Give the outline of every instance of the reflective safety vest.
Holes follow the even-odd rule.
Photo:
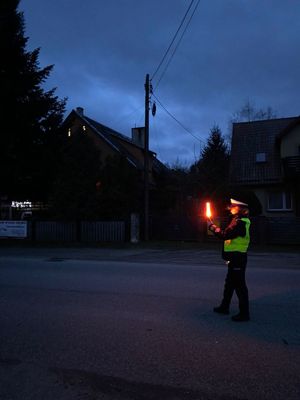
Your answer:
[[[227,240],[224,243],[224,251],[227,252],[239,252],[246,253],[250,242],[250,237],[249,230],[251,221],[247,218],[241,218],[241,220],[245,222],[246,232],[245,237],[239,236],[238,237],[233,239]]]

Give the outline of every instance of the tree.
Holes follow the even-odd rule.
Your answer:
[[[196,163],[191,166],[190,173],[190,183],[194,196],[195,194],[198,198],[209,197],[218,205],[220,212],[223,208],[223,204],[225,204],[228,191],[229,159],[229,153],[227,145],[220,129],[216,124],[211,130],[206,146],[202,150],[200,158]]]
[[[271,119],[276,118],[276,114],[274,111],[270,106],[265,109],[262,108],[258,109],[253,102],[248,99],[240,109],[234,113],[231,119],[231,122],[249,122],[258,120]]]
[[[40,69],[38,61],[40,48],[32,51],[26,51],[28,38],[24,36],[24,20],[23,13],[18,11],[19,0],[2,0],[0,8],[0,50],[2,55],[0,62],[0,83],[1,87],[0,98],[0,185],[2,194],[21,199],[41,199],[46,196],[55,170],[55,147],[57,143],[57,132],[63,118],[66,100],[59,100],[55,94],[55,89],[45,91],[42,86],[52,70],[52,65]]]
[[[150,199],[151,215],[164,215],[171,211],[173,213],[180,214],[183,212],[185,205],[185,199],[188,194],[187,191],[187,181],[188,171],[186,167],[180,164],[179,159],[171,166],[169,166],[156,175],[156,184],[150,192]]]

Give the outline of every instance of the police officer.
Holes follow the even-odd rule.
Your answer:
[[[235,322],[249,321],[250,317],[249,312],[249,306],[248,291],[245,279],[245,275],[247,260],[247,251],[250,240],[249,228],[250,228],[249,212],[247,204],[230,198],[230,204],[229,208],[232,218],[228,226],[223,230],[212,223],[208,227],[211,232],[217,237],[224,241],[222,256],[228,266],[227,275],[225,281],[222,301],[220,305],[214,308],[214,312],[221,314],[229,314],[229,308],[234,291],[236,292],[239,303],[239,313],[231,318]]]

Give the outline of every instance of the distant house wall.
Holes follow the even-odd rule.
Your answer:
[[[115,140],[117,141],[124,147],[132,154],[133,154],[136,159],[137,159],[142,163],[143,163],[144,157],[144,153],[143,149],[130,143],[125,141],[120,138],[116,137]]]
[[[300,127],[296,126],[295,128],[290,131],[282,138],[281,143],[280,150],[281,156],[282,158],[287,157],[299,156],[300,148]]]
[[[73,112],[66,120],[65,128],[66,130],[66,135],[73,135],[84,134],[89,136],[93,141],[96,147],[99,149],[101,161],[105,164],[107,158],[117,155],[122,155],[135,164],[136,168],[143,174],[144,164],[144,149],[134,143],[129,142],[133,139],[127,138],[105,126],[98,123],[86,117],[82,120],[83,115],[79,115]],[[153,164],[156,160],[155,153],[149,150],[149,157],[148,161],[149,171],[149,182],[151,185],[155,184],[155,177],[153,173]]]
[[[100,157],[103,162],[109,157],[116,155],[116,153],[112,148],[106,141],[105,139],[98,135],[93,131],[89,129],[87,131],[89,136],[93,141],[95,145],[99,150],[100,154]]]
[[[268,217],[281,217],[288,216],[292,217],[297,216],[295,204],[296,204],[296,198],[294,193],[292,193],[292,201],[293,209],[290,211],[269,211],[268,208],[268,197],[270,192],[273,191],[283,191],[287,190],[286,186],[282,185],[275,185],[277,186],[265,187],[255,187],[251,189],[254,192],[262,207],[262,211],[261,215]]]
[[[134,157],[142,164],[140,165],[144,165],[144,149],[140,147],[125,141],[119,138],[115,139],[120,142],[122,146],[126,148],[130,153],[134,155]],[[150,182],[153,182],[154,180],[152,172],[153,160],[153,154],[152,156],[150,151],[149,156],[149,176]]]
[[[71,129],[71,135],[85,134],[86,135],[90,138],[98,149],[99,149],[100,155],[101,160],[104,162],[107,157],[115,155],[116,153],[108,143],[101,136],[96,134],[88,125],[83,124],[80,120],[76,118],[73,121],[69,128]],[[85,130],[83,130],[84,128],[85,126]]]
[[[230,171],[230,183],[232,188],[254,192],[262,207],[262,212],[260,216],[253,220],[253,230],[255,239],[259,242],[271,243],[300,244],[300,117],[282,118],[233,124]]]
[[[266,214],[267,204],[267,196],[266,189],[264,188],[254,188],[254,190],[253,190],[260,203],[262,207],[262,215],[264,215]]]

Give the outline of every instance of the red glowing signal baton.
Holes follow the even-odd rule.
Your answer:
[[[212,217],[212,213],[211,209],[210,202],[206,202],[206,216],[209,221],[212,222],[211,217]]]
[[[210,202],[206,202],[206,216],[207,218],[211,218],[212,214],[211,211]]]

